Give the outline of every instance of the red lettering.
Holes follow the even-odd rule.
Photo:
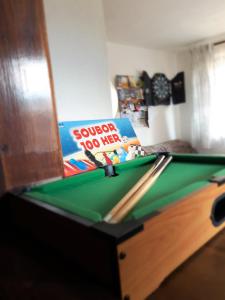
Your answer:
[[[93,142],[94,147],[99,148],[100,147],[100,143],[97,139],[93,139],[92,144]]]
[[[109,123],[108,126],[111,131],[117,131],[116,127],[113,125],[115,124]]]
[[[110,144],[114,143],[114,139],[113,139],[112,135],[108,135],[108,139],[109,143],[112,143]]]
[[[96,134],[96,131],[94,127],[89,127],[91,128],[88,128],[89,133],[93,136],[97,135]]]
[[[103,133],[102,129],[98,126],[95,126],[95,128],[98,134],[102,134]]]
[[[101,137],[101,142],[102,140],[103,145],[109,144],[107,137]]]
[[[74,134],[76,139],[78,140],[82,138],[81,133],[80,135],[79,130],[73,130],[73,134]]]
[[[102,124],[102,128],[103,132],[107,133],[108,131],[109,133],[109,129],[108,126],[104,124],[103,126]]]
[[[89,137],[89,133],[87,129],[83,128],[82,127],[81,132],[82,136],[85,137]]]
[[[86,150],[87,150],[87,149],[84,142],[82,142],[80,143],[82,147]]]
[[[91,141],[86,141],[86,147],[90,150],[94,149],[93,148],[93,143],[92,145]]]
[[[114,139],[114,142],[121,142],[119,135],[115,134],[112,135]]]

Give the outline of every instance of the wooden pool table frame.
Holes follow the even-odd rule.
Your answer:
[[[221,196],[225,199],[225,184],[209,183],[207,186],[196,191],[155,213],[140,219],[114,225],[108,224],[104,222],[94,223],[78,216],[68,213],[63,210],[33,199],[11,193],[7,195],[7,203],[12,222],[30,234],[56,248],[67,257],[79,264],[97,279],[111,287],[115,294],[122,299],[140,300],[145,298],[155,290],[169,274],[222,229],[225,224],[214,226],[211,217],[211,213],[216,199]]]

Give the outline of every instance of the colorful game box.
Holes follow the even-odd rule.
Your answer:
[[[141,148],[140,143],[130,122],[129,119],[107,119],[103,120],[79,121],[67,121],[59,123],[60,140],[61,141],[64,165],[64,174],[66,177],[95,169],[98,167],[102,167],[108,165],[113,165],[133,159],[136,157],[145,155],[145,151]]]

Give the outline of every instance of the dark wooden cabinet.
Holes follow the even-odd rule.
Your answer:
[[[53,85],[44,15],[43,4],[41,0],[0,0],[0,192],[29,184],[51,178],[62,176],[63,172],[62,165],[62,157],[60,147],[57,125]]]

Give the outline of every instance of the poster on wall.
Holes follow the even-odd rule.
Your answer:
[[[67,121],[58,123],[63,156],[64,168],[64,175],[66,177],[92,170],[107,165],[113,165],[133,159],[137,156],[145,154],[142,148],[129,119],[106,119],[102,120],[76,121]]]
[[[135,76],[121,75],[117,75],[115,79],[115,83],[117,91],[119,103],[120,114],[121,118],[129,118],[132,123],[135,127],[144,127],[148,126],[148,108],[145,102],[143,92],[142,86],[143,84],[139,77]]]

